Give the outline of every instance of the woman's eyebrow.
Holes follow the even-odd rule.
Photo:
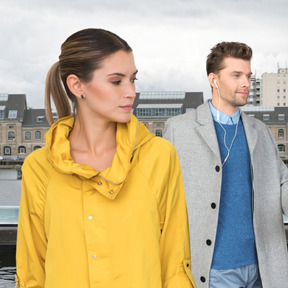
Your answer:
[[[125,75],[125,74],[117,72],[109,74],[106,76],[119,76],[124,77]],[[135,72],[130,75],[136,75],[138,72],[138,70],[135,71]]]

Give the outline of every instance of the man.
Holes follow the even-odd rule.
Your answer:
[[[207,58],[206,68],[209,82],[212,88],[212,98],[191,112],[171,118],[167,121],[164,136],[174,144],[179,155],[184,182],[189,218],[191,248],[192,272],[198,288],[237,288],[241,287],[288,288],[288,260],[282,212],[288,216],[288,170],[278,155],[278,149],[268,128],[260,121],[243,113],[239,108],[246,104],[250,86],[252,49],[245,44],[236,42],[222,42],[213,47]]]

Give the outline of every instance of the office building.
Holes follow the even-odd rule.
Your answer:
[[[287,96],[288,96],[287,92],[288,86],[288,68],[279,68],[277,73],[266,73],[262,74],[262,104],[263,106],[267,106],[284,107],[288,106]]]
[[[136,93],[136,97],[133,106],[133,113],[140,121],[144,123],[151,133],[153,133],[157,136],[162,137],[164,132],[164,126],[167,119],[174,116],[181,114],[186,113],[193,109],[197,108],[199,105],[203,103],[203,93],[201,92],[168,91],[145,91],[138,93]]]
[[[288,123],[287,125],[288,119],[288,107],[250,107],[244,106],[246,107],[241,108],[248,116],[254,117],[258,119],[267,125],[271,132],[276,142],[278,149],[280,158],[281,158],[287,166],[288,162]],[[265,143],[262,144],[265,145]]]

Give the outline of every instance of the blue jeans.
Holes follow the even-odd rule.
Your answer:
[[[262,288],[262,284],[257,263],[252,265],[250,265],[238,268],[225,270],[221,270],[211,269],[209,278],[210,282],[209,288]]]

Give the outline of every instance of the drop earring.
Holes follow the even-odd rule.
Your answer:
[[[85,99],[84,95],[82,93],[81,98],[81,99]]]

